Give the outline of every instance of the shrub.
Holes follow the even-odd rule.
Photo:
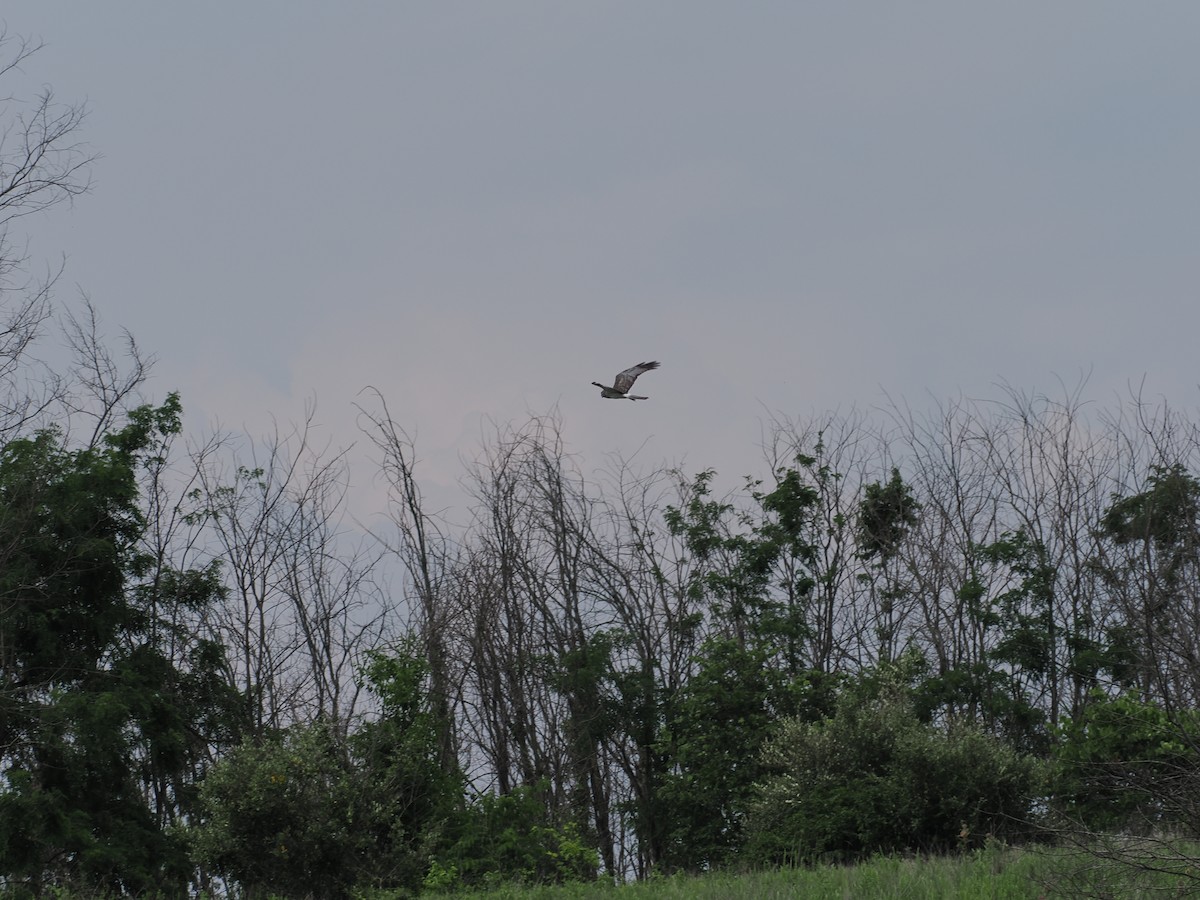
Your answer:
[[[842,697],[833,716],[817,724],[788,720],[764,750],[763,763],[773,774],[760,784],[749,815],[747,855],[751,861],[772,863],[806,861],[819,858],[852,859],[879,852],[932,851],[979,847],[989,835],[1008,839],[1026,834],[1039,775],[1039,764],[978,730],[962,727],[945,730],[919,722],[906,695],[889,689],[865,703],[852,692]]]
[[[553,883],[591,881],[596,878],[599,862],[597,851],[586,844],[576,824],[571,822],[556,825],[549,818],[536,787],[521,787],[507,795],[481,795],[459,817],[453,828],[455,834],[452,845],[432,865],[425,881],[425,887],[448,888],[485,886],[502,882]]]
[[[439,759],[435,722],[429,708],[423,663],[403,646],[393,655],[372,654],[363,673],[366,684],[380,700],[380,715],[345,739],[321,724],[295,727],[269,740],[245,744],[216,763],[201,787],[202,820],[191,830],[196,861],[238,883],[248,897],[272,893],[286,897],[342,897],[367,891],[401,897],[418,892],[444,820],[455,815],[462,806],[461,775],[444,770]]]
[[[345,896],[354,880],[352,833],[355,793],[348,765],[325,728],[316,727],[293,730],[275,739],[257,745],[245,744],[219,762],[204,781],[200,797],[205,819],[191,834],[199,861],[240,884],[249,897],[272,893],[293,897],[313,895],[332,897]]]

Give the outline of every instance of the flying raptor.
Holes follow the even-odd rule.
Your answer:
[[[650,362],[642,362],[621,372],[615,377],[613,385],[609,387],[597,382],[591,383],[600,388],[602,398],[615,399],[643,400],[650,398],[643,396],[628,394],[638,376],[645,372],[658,368],[660,364],[656,361]]]

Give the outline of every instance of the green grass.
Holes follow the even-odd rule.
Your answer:
[[[745,873],[724,872],[698,876],[676,876],[620,886],[604,882],[555,886],[499,886],[489,891],[421,894],[437,900],[685,900],[781,900],[800,897],[815,900],[1035,900],[1065,898],[1084,900],[1147,900],[1170,897],[1200,896],[1200,845],[1190,842],[1160,842],[1147,845],[1157,855],[1150,868],[1175,868],[1177,875],[1107,862],[1093,854],[1063,849],[1023,849],[998,846],[953,857],[880,857],[850,866],[829,865]],[[389,900],[406,895],[385,890],[356,895],[365,900]],[[63,890],[50,895],[60,900],[98,900],[95,896]],[[10,895],[0,886],[0,898]]]
[[[679,876],[620,886],[604,883],[550,887],[500,887],[490,891],[439,895],[446,900],[670,900],[728,900],[741,897],[771,900],[787,898],[913,900],[1033,900],[1056,897],[1120,898],[1126,900],[1172,896],[1193,896],[1200,891],[1200,883],[1161,875],[1147,875],[1098,863],[1094,858],[1059,850],[1025,850],[996,847],[960,856],[923,858],[879,857],[851,867],[830,865],[749,873],[720,873],[691,877]]]

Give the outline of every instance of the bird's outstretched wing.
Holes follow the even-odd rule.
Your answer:
[[[614,389],[622,393],[629,392],[638,376],[643,373],[658,368],[660,364],[656,361],[650,362],[643,362],[629,368],[619,373],[616,377],[613,385]]]

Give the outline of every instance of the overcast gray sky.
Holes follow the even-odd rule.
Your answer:
[[[1,14],[11,33],[42,38],[48,46],[25,66],[24,92],[49,83],[63,101],[89,101],[84,136],[101,154],[94,191],[73,209],[26,221],[34,259],[69,258],[62,299],[85,290],[112,328],[126,327],[159,359],[152,391],[180,390],[192,424],[268,430],[270,415],[295,420],[309,397],[335,443],[356,439],[351,403],[366,384],[380,388],[429,461],[425,477],[452,481],[478,441],[481,417],[505,422],[558,405],[568,445],[591,466],[608,450],[741,474],[759,469],[760,424],[771,412],[795,417],[880,403],[885,390],[919,407],[931,397],[994,395],[998,380],[1049,393],[1091,371],[1087,395],[1106,404],[1131,381],[1190,410],[1200,398],[1195,347],[1200,326],[1200,3],[1189,2],[604,2],[62,2],[7,0]],[[604,401],[590,384],[646,358],[663,364],[638,382],[647,403]]]

